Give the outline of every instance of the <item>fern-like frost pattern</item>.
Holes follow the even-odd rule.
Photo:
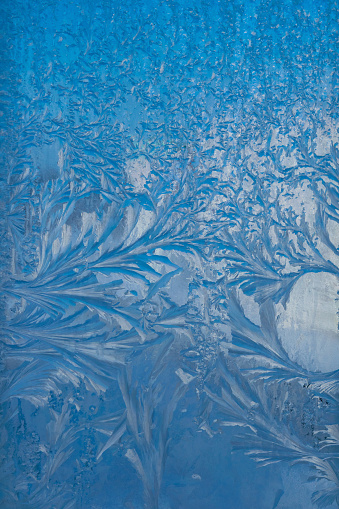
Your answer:
[[[302,509],[339,507],[338,338],[339,242],[338,1],[205,0],[47,1],[4,0],[1,5],[1,246],[1,508],[10,509]]]

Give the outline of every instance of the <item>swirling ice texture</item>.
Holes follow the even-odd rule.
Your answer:
[[[161,509],[305,509],[338,506],[338,319],[337,314],[339,221],[338,44],[338,1],[176,1],[101,0],[47,1],[4,0],[1,5],[1,133],[1,239],[2,251],[1,506],[7,509],[136,508]]]

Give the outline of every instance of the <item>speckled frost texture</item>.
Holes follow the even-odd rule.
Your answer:
[[[0,507],[10,509],[297,509],[337,508],[339,503],[338,338],[339,242],[338,0],[118,0],[3,0],[0,5],[1,27],[1,171],[1,398]]]

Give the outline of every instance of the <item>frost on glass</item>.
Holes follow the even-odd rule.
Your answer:
[[[44,1],[5,0],[1,5],[1,285],[1,507],[43,509],[157,509],[305,509],[339,506],[338,370],[339,366],[338,307],[339,267],[338,1],[166,1],[112,0]]]

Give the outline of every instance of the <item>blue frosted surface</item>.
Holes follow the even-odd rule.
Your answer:
[[[339,263],[338,1],[192,0],[97,0],[3,0],[0,5],[1,179],[1,401],[0,506],[6,509],[301,509],[339,507],[338,371],[339,367],[338,309]]]

